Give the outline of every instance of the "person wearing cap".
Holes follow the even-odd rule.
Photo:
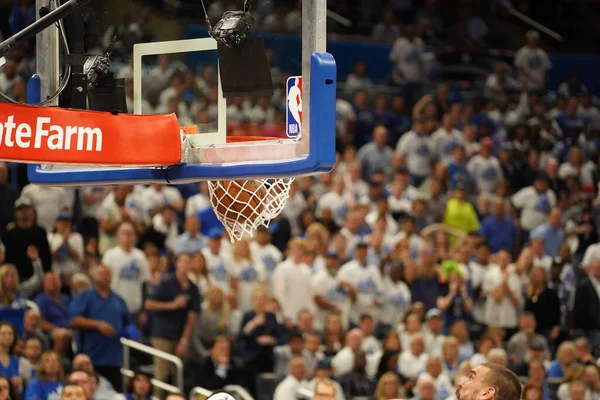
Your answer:
[[[337,381],[333,380],[333,367],[330,359],[323,359],[318,362],[315,370],[315,374],[313,379],[305,383],[303,387],[314,392],[315,396],[319,395],[318,399],[322,399],[321,395],[325,393],[322,389],[321,384],[322,386],[324,381],[327,385],[331,385],[335,391],[335,395],[326,400],[346,400],[342,387]],[[330,389],[327,393],[331,393]]]
[[[325,260],[325,268],[317,272],[311,279],[311,285],[313,298],[317,308],[315,322],[316,329],[324,330],[327,317],[330,313],[335,313],[339,315],[344,326],[347,326],[348,320],[348,314],[352,300],[356,298],[356,294],[351,285],[346,282],[342,282],[337,278],[338,270],[340,263],[339,255],[335,250],[331,250],[326,253]]]
[[[18,266],[19,281],[23,282],[28,280],[34,276],[34,262],[39,259],[45,272],[50,271],[52,259],[48,242],[47,233],[43,228],[36,224],[36,218],[32,203],[28,198],[21,197],[14,203],[15,213],[15,222],[14,227],[7,231],[2,239],[6,248],[5,263]],[[32,258],[35,253],[36,258]]]
[[[530,232],[545,222],[548,215],[552,208],[556,206],[557,200],[555,193],[549,187],[549,183],[548,179],[544,174],[540,174],[536,178],[533,185],[524,188],[520,190],[511,197],[511,203],[514,209],[515,214],[519,215],[519,221],[521,232],[521,240],[524,242],[528,240]]]
[[[528,91],[537,90],[541,90],[546,88],[548,72],[552,65],[547,53],[543,49],[539,47],[540,36],[538,32],[534,30],[529,30],[526,35],[526,45],[520,48],[515,55],[514,64],[517,69],[519,80]]]
[[[52,270],[64,278],[64,282],[69,282],[72,274],[80,270],[81,264],[83,260],[84,250],[84,244],[83,237],[78,233],[72,231],[72,216],[69,211],[63,210],[58,215],[55,225],[55,233],[48,233],[48,240],[53,260],[52,265]]]
[[[474,180],[477,186],[479,193],[493,193],[497,184],[503,179],[503,172],[499,160],[492,154],[493,144],[492,140],[488,137],[481,139],[481,149],[479,153],[470,159],[467,165],[467,170],[469,174]]]
[[[356,293],[356,301],[354,301],[349,314],[349,321],[357,326],[361,315],[366,314],[371,315],[378,323],[382,304],[383,286],[381,272],[378,267],[367,263],[368,247],[368,242],[361,241],[357,244],[353,260],[350,261],[341,266],[338,273],[338,279],[342,282],[348,283]]]

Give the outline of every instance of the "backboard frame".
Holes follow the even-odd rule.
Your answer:
[[[337,71],[334,58],[326,52],[326,0],[303,0],[302,56],[303,96],[303,120],[301,137],[297,139],[284,139],[267,143],[249,142],[224,145],[219,136],[226,127],[226,103],[219,83],[219,118],[217,131],[206,135],[207,139],[197,138],[191,142],[201,146],[202,160],[209,160],[199,164],[181,164],[168,167],[152,168],[104,168],[85,166],[70,168],[46,168],[40,165],[29,165],[28,172],[30,182],[42,185],[73,186],[136,183],[161,183],[174,184],[223,179],[243,179],[311,175],[330,171],[335,166],[335,112]],[[201,49],[216,50],[216,40],[209,38],[136,45],[134,49],[134,71],[141,71],[141,62],[143,55],[177,53]],[[141,72],[134,76],[134,110],[141,113]],[[38,71],[47,71],[49,67],[38,65]],[[229,154],[232,158],[219,157],[219,151],[222,155]],[[41,98],[46,96],[42,86]],[[55,62],[51,59],[43,61]]]

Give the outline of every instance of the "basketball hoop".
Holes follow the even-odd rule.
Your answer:
[[[288,178],[280,178],[249,180],[223,181],[209,181],[208,185],[211,204],[216,215],[223,224],[232,240],[240,240],[246,236],[253,236],[259,226],[268,227],[270,221],[280,215],[284,208],[289,195],[290,187],[294,180],[293,176]]]
[[[275,178],[240,180],[225,180],[209,181],[208,185],[210,202],[217,217],[222,223],[229,234],[232,241],[239,240],[247,236],[253,236],[259,226],[268,227],[270,221],[280,215],[286,204],[294,177],[286,177],[284,178]],[[276,140],[276,138],[256,137],[249,136],[231,137],[227,137],[227,143]]]

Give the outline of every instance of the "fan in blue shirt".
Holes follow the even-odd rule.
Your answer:
[[[32,379],[25,392],[24,400],[59,400],[63,386],[64,372],[60,361],[60,357],[56,352],[48,351],[42,356],[37,373],[37,377]]]
[[[13,354],[13,350],[16,343],[17,335],[14,327],[9,323],[3,321],[0,325],[0,375],[10,379],[16,390],[22,390],[22,382],[19,373],[19,359]]]

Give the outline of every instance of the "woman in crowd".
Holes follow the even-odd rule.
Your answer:
[[[560,400],[570,400],[570,388],[572,383],[576,381],[580,381],[584,377],[585,371],[585,367],[580,365],[571,365],[568,369],[556,394],[557,398]],[[586,399],[591,399],[590,395],[589,390],[586,390]]]
[[[323,351],[326,357],[333,357],[339,351],[342,349],[344,341],[344,329],[341,322],[339,315],[332,313],[328,315],[325,324],[324,335],[324,340]]]
[[[50,248],[52,259],[52,270],[58,274],[64,284],[68,284],[73,273],[80,271],[84,255],[84,244],[83,237],[77,232],[73,232],[70,213],[66,212],[60,212],[55,223],[55,231],[52,233],[48,233],[48,241]]]
[[[11,383],[11,380],[6,377],[2,375],[0,375],[0,400],[9,400],[17,398],[18,394],[19,393],[14,393],[13,387]]]
[[[233,245],[232,270],[231,275],[237,282],[237,307],[241,313],[251,311],[253,303],[253,293],[260,287],[265,286],[266,280],[266,270],[263,264],[252,260],[249,243],[247,240],[240,240]]]
[[[204,255],[200,252],[193,254],[190,274],[188,274],[188,278],[197,286],[200,292],[201,296],[205,297],[208,293],[209,289],[215,284],[214,279],[209,273]]]
[[[537,332],[544,335],[548,335],[552,339],[556,339],[560,332],[560,304],[558,296],[556,292],[548,287],[547,282],[547,275],[544,267],[536,267],[531,271],[529,283],[526,294],[525,311],[533,313],[537,322],[536,327]]]
[[[403,397],[403,392],[401,384],[400,386],[398,375],[392,371],[388,371],[381,376],[378,381],[374,396],[375,400],[389,400],[401,398]]]
[[[220,335],[226,335],[229,329],[229,320],[231,316],[231,312],[229,302],[227,302],[221,288],[217,286],[213,286],[208,289],[205,299],[202,304],[202,310],[196,322],[192,336],[191,344],[196,354],[202,358],[206,356],[208,351],[212,346],[216,337]]]
[[[134,373],[134,377],[130,379],[128,384],[126,393],[117,395],[111,400],[157,400],[157,397],[152,396],[153,388],[150,375],[143,372],[138,371]]]
[[[61,394],[64,378],[64,371],[58,353],[52,351],[48,351],[42,355],[39,367],[37,371],[36,378],[32,379],[25,392],[24,400],[53,400]]]
[[[13,354],[17,339],[17,334],[14,327],[10,323],[4,322],[0,322],[0,375],[10,379],[13,388],[16,392],[21,393],[23,386],[23,382],[19,372],[19,358]]]
[[[528,381],[524,386],[522,392],[522,400],[545,400],[543,394],[542,386],[539,382],[535,381]]]
[[[447,261],[443,262],[442,279],[446,282],[441,285],[439,296],[437,299],[437,306],[444,314],[445,331],[449,330],[450,326],[456,321],[467,321],[471,320],[471,314],[473,307],[473,302],[470,295],[470,291],[468,285],[465,281],[461,270],[458,264],[454,261]]]

